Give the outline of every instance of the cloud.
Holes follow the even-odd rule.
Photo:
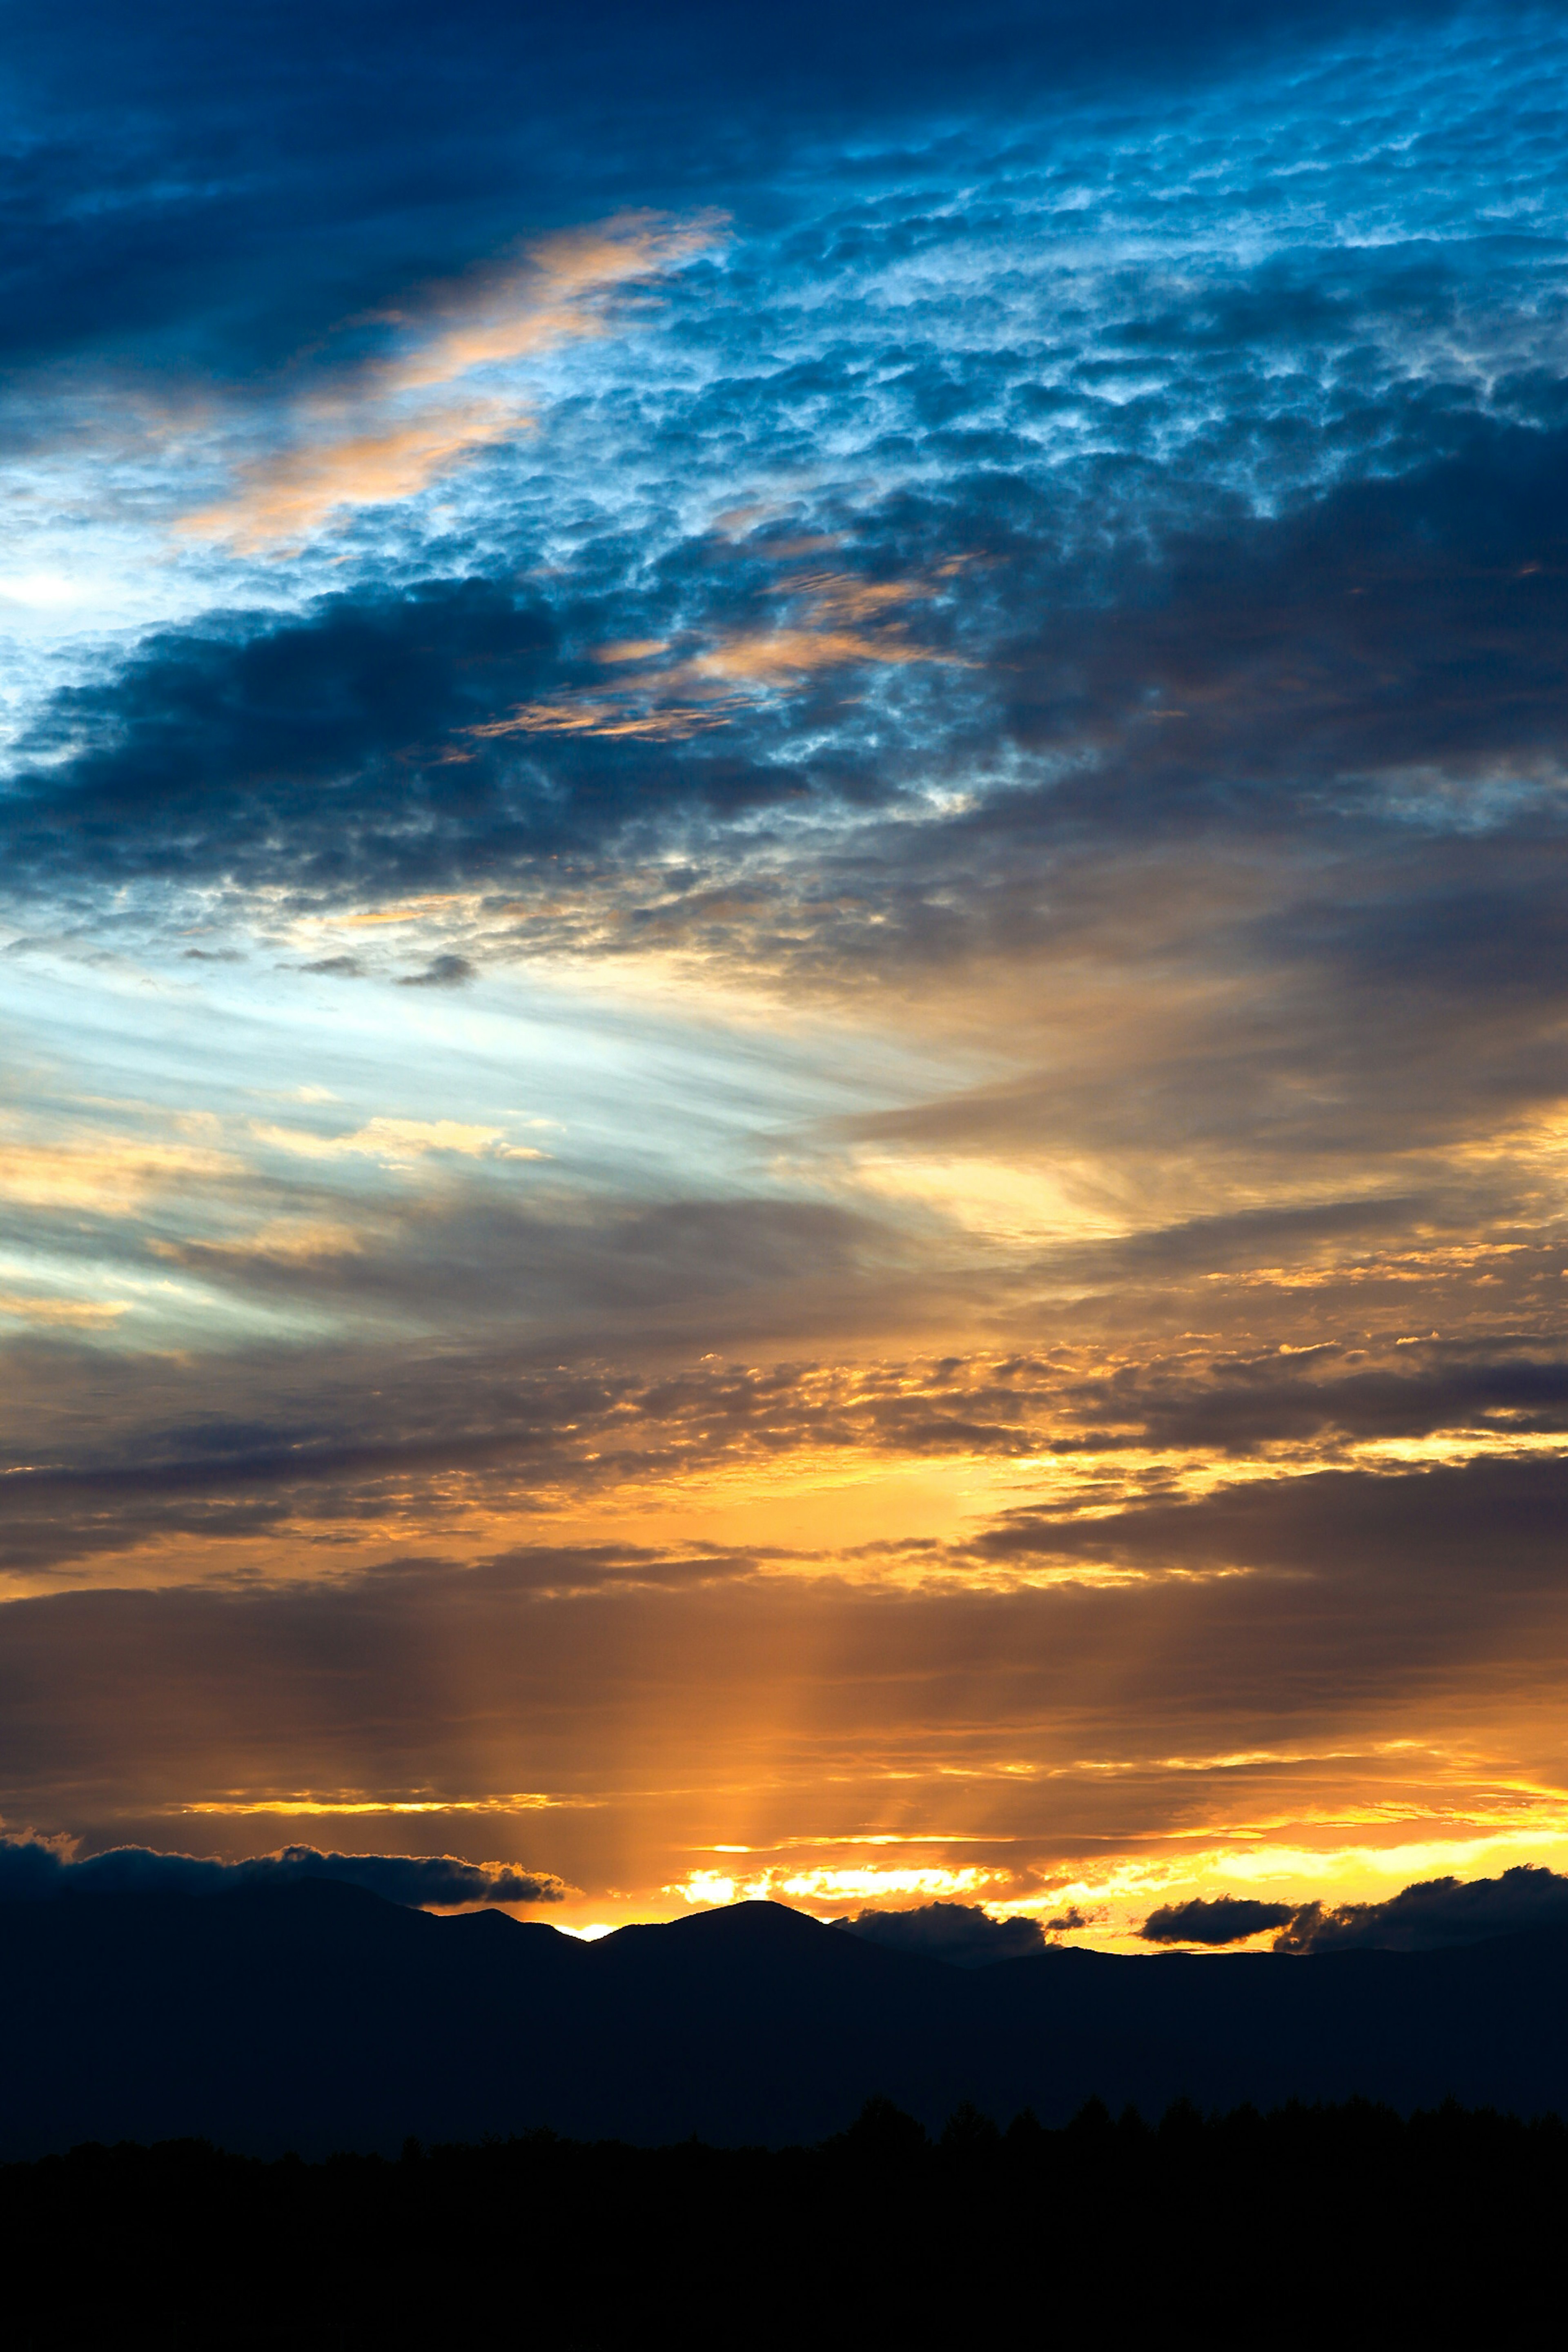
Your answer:
[[[11,1133],[0,1156],[0,1197],[22,1206],[123,1214],[150,1193],[166,1191],[201,1177],[222,1179],[235,1173],[239,1164],[232,1155],[195,1141],[168,1140],[124,1132],[104,1131],[53,1140]]]
[[[457,952],[445,952],[436,957],[423,971],[402,978],[397,984],[405,987],[450,989],[464,986],[476,976],[476,966],[466,957]]]
[[[850,1933],[890,1948],[922,1954],[965,1969],[1036,1955],[1046,1948],[1039,1923],[1024,1916],[994,1919],[981,1906],[940,1900],[897,1912],[869,1909],[831,1923]]]
[[[613,698],[595,692],[579,692],[522,705],[509,716],[468,730],[476,740],[491,741],[512,736],[585,736],[605,739],[637,739],[681,742],[729,722],[743,707],[737,698],[720,698],[704,704],[658,703],[647,708],[646,696],[623,695]]]
[[[776,1482],[752,1513],[758,1546],[689,1541],[635,1494],[621,1507],[633,1541],[584,1541],[518,1543],[519,1508],[537,1514],[547,1488],[513,1437],[516,1504],[487,1514],[484,1484],[446,1488],[458,1512],[446,1533],[434,1504],[409,1508],[419,1454],[341,1465],[313,1499],[287,1486],[289,1431],[273,1433],[268,1485],[235,1476],[239,1431],[201,1486],[193,1448],[183,1493],[153,1496],[153,1569],[174,1589],[70,1590],[5,1605],[7,1704],[0,1713],[0,1784],[11,1819],[68,1822],[97,1843],[164,1843],[161,1825],[193,1803],[271,1801],[279,1789],[310,1798],[314,1830],[333,1801],[436,1788],[467,1803],[509,1790],[558,1790],[597,1806],[551,1813],[551,1867],[579,1885],[616,1885],[657,1802],[660,1853],[705,1851],[743,1790],[752,1854],[709,1874],[750,1880],[769,1841],[787,1845],[788,1875],[814,1908],[900,1900],[895,1890],[847,1884],[868,1862],[861,1845],[801,1846],[798,1825],[824,1813],[825,1757],[880,1808],[984,1834],[931,1856],[945,1876],[975,1866],[971,1902],[1037,1903],[1042,1882],[1082,1881],[1085,1846],[1140,1858],[1365,1848],[1367,1874],[1394,1837],[1453,1853],[1556,1832],[1551,1741],[1568,1615],[1560,1584],[1501,1609],[1489,1584],[1415,1571],[1405,1584],[1354,1560],[1317,1580],[1246,1575],[994,1585],[931,1546],[915,1546],[910,1582],[896,1547],[868,1561],[793,1556],[779,1545]],[[149,1505],[123,1475],[95,1496],[110,1540],[122,1544]],[[258,1543],[226,1578],[214,1534],[243,1534],[247,1509]],[[1419,1737],[1434,1694],[1446,1710],[1433,1733]],[[778,1729],[781,1685],[794,1713]],[[575,1523],[603,1532],[600,1509]]]
[[[1484,1605],[1466,1566],[1499,1522],[1510,1527],[1510,1566],[1496,1602],[1528,1613],[1550,1596],[1562,1464],[1515,1446],[1560,1427],[1562,1374],[1554,1361],[1489,1363],[1483,1346],[1388,1348],[1390,1363],[1418,1360],[1406,1394],[1373,1382],[1363,1416],[1334,1395],[1335,1349],[1321,1350],[1328,1401],[1268,1398],[1279,1355],[1219,1364],[1124,1359],[1113,1377],[1100,1360],[880,1356],[848,1364],[804,1357],[639,1369],[628,1335],[732,1328],[741,1345],[755,1318],[792,1318],[812,1349],[860,1317],[885,1342],[902,1286],[921,1263],[837,1221],[704,1212],[585,1220],[422,1202],[412,1180],[374,1213],[268,1218],[222,1242],[159,1244],[160,1260],[261,1299],[339,1299],[433,1319],[443,1305],[464,1342],[442,1346],[437,1374],[425,1346],[340,1345],[279,1368],[265,1349],[163,1365],[138,1379],[63,1355],[16,1354],[12,1385],[36,1405],[14,1415],[4,1557],[20,1570],[200,1528],[210,1540],[293,1512],[374,1517],[388,1483],[432,1511],[451,1480],[512,1508],[541,1490],[585,1494],[612,1481],[657,1492],[670,1475],[881,1476],[953,1463],[1006,1471],[1007,1496],[1047,1465],[1058,1504],[1005,1507],[931,1559],[953,1573],[1027,1579],[1047,1572],[1289,1577],[1324,1633],[1363,1580],[1392,1607],[1416,1576],[1458,1627]],[[504,1145],[418,1130],[408,1139],[356,1130],[358,1148],[396,1172],[439,1164],[444,1186],[470,1163],[505,1180]],[[614,1335],[612,1358],[542,1369],[505,1331],[522,1307]],[[1338,1454],[1337,1429],[1375,1443],[1447,1428],[1479,1458],[1352,1465]],[[90,1375],[98,1403],[91,1423],[68,1436],[47,1404],[55,1385]],[[1173,1490],[1171,1454],[1184,1447],[1205,1491]],[[1289,1477],[1262,1454],[1284,1443],[1299,1446]],[[1214,1448],[1225,1449],[1226,1475],[1213,1485]],[[479,1338],[481,1315],[498,1332],[489,1350]]]
[[[676,652],[668,638],[621,641],[595,646],[593,658],[603,664],[636,664],[635,675],[608,692],[597,686],[521,705],[509,716],[476,725],[468,732],[482,743],[514,736],[578,736],[684,741],[743,717],[753,699],[799,688],[816,673],[832,673],[867,665],[962,664],[962,656],[910,639],[898,608],[937,593],[937,584],[823,573],[789,577],[770,583],[769,594],[788,599],[792,618],[752,629],[726,624],[721,605],[700,635]],[[855,622],[880,623],[873,633],[845,625]]]
[[[722,218],[711,213],[677,223],[640,211],[538,239],[515,261],[426,289],[418,299],[353,323],[380,327],[393,338],[393,350],[351,371],[346,381],[319,383],[289,416],[285,446],[238,465],[239,488],[231,496],[184,516],[182,528],[193,537],[226,541],[249,552],[297,544],[342,507],[412,498],[479,449],[526,430],[532,421],[517,395],[454,388],[560,346],[611,331],[611,297],[713,248]]]
[[[502,1863],[473,1864],[455,1857],[338,1853],[301,1845],[237,1862],[223,1862],[137,1846],[114,1848],[78,1860],[68,1849],[69,1842],[26,1837],[0,1837],[0,1900],[36,1900],[79,1894],[175,1893],[205,1895],[322,1878],[353,1885],[397,1904],[435,1908],[456,1908],[466,1905],[558,1902],[571,1890],[553,1874],[525,1871]]]
[[[89,1328],[110,1325],[130,1311],[129,1301],[109,1302],[55,1297],[17,1292],[0,1292],[0,1316],[43,1327]]]
[[[1100,1560],[1156,1571],[1243,1570],[1307,1586],[1331,1611],[1358,1592],[1371,1632],[1373,1593],[1382,1592],[1389,1602],[1420,1580],[1434,1613],[1428,1631],[1445,1612],[1495,1612],[1556,1590],[1561,1573],[1553,1525],[1568,1494],[1568,1462],[1554,1453],[1529,1453],[1415,1467],[1331,1469],[1284,1478],[1258,1474],[1187,1500],[1158,1496],[1089,1518],[1022,1510],[977,1538],[981,1556]],[[1491,1579],[1483,1595],[1472,1574],[1478,1557],[1493,1560]],[[1507,1553],[1499,1556],[1491,1538],[1499,1524],[1509,1528]]]
[[[239,467],[242,488],[234,498],[188,515],[182,527],[193,537],[227,540],[238,550],[290,551],[341,508],[409,499],[483,447],[527,429],[531,420],[514,405],[492,399],[426,404],[416,420],[373,430],[319,429],[315,444]]]
[[[1495,1877],[1464,1882],[1452,1875],[1415,1883],[1385,1900],[1330,1906],[1316,1900],[1302,1904],[1236,1897],[1194,1898],[1158,1907],[1138,1931],[1147,1942],[1218,1948],[1274,1931],[1274,1951],[1297,1956],[1351,1950],[1422,1951],[1473,1943],[1532,1928],[1568,1927],[1568,1877],[1539,1865],[1519,1864]]]
[[[1143,0],[1100,9],[1007,0],[964,27],[931,0],[903,9],[894,39],[880,8],[852,18],[813,0],[789,45],[738,26],[703,0],[683,0],[654,23],[625,0],[607,0],[592,44],[570,22],[511,21],[478,0],[453,5],[439,56],[421,41],[422,14],[395,0],[373,19],[355,7],[324,19],[294,4],[283,12],[263,68],[242,26],[217,22],[174,46],[90,0],[66,73],[59,31],[40,21],[14,52],[17,110],[32,130],[14,193],[24,265],[3,334],[8,369],[108,346],[187,341],[195,320],[222,377],[273,368],[342,319],[345,307],[374,312],[396,303],[414,254],[479,250],[519,223],[560,220],[563,191],[595,211],[656,200],[682,207],[711,200],[714,187],[769,179],[797,143],[921,136],[932,114],[946,128],[955,110],[1026,125],[1055,97],[1163,85],[1259,38],[1251,12],[1229,6],[1175,13]],[[1289,0],[1269,16],[1272,41],[1322,35],[1350,12],[1320,0]]]
[[[845,632],[832,614],[888,589],[926,594],[952,540],[984,545],[994,528],[965,476],[916,503],[897,537],[874,520],[853,589],[797,587],[795,623],[758,625],[775,568],[692,534],[649,573],[635,533],[606,547],[595,583],[436,579],[400,593],[364,586],[288,617],[242,614],[153,636],[117,669],[59,690],[31,725],[31,767],[5,814],[12,889],[78,878],[233,881],[346,902],[464,881],[510,888],[569,848],[591,887],[618,887],[614,852],[629,831],[702,848],[710,886],[755,860],[755,838],[725,828],[785,804],[822,824],[804,891],[784,865],[768,882],[801,959],[926,965],[992,945],[1074,953],[1128,940],[1129,890],[1163,889],[1173,948],[1188,929],[1183,903],[1227,856],[1212,828],[1245,779],[1250,899],[1182,948],[1195,987],[1205,966],[1254,972],[1253,1059],[1339,1064],[1354,1105],[1391,1074],[1406,1120],[1441,1003],[1494,1055],[1488,1004],[1521,996],[1552,963],[1556,925],[1547,872],[1528,844],[1551,782],[1563,583],[1560,434],[1470,418],[1460,447],[1390,482],[1338,484],[1271,515],[1140,516],[1089,561],[1026,475],[1014,482],[1008,542],[942,586],[942,633],[917,646],[889,604],[879,627]],[[960,1116],[983,1142],[1082,1111],[1070,1064],[1051,1091],[1016,1082],[885,1128],[909,1140]],[[1123,1098],[1153,1122],[1233,1071],[1238,1055],[1205,1039],[1212,1076],[1170,1031],[1181,995],[1161,1010],[1166,1077]],[[610,690],[590,646],[644,610],[673,654]],[[1388,1000],[1388,1055],[1354,1062],[1348,1003],[1373,985]],[[1300,1149],[1299,1097],[1280,1093],[1258,1132]],[[1268,1034],[1274,974],[1299,1017],[1295,1043]],[[863,662],[879,673],[873,709],[834,683]],[[921,814],[878,836],[862,826],[878,805]],[[1485,687],[1462,649],[1479,636],[1491,646]],[[824,893],[815,861],[831,848],[837,887]],[[1041,897],[1041,857],[1070,886]],[[1350,853],[1360,859],[1354,892],[1334,879]],[[1180,705],[1182,726],[1152,725],[1150,711]],[[1521,1034],[1498,1075],[1525,1065]],[[1291,709],[1288,761],[1274,721]],[[849,805],[863,830],[840,838]]]
[[[1138,1932],[1144,1940],[1158,1943],[1219,1947],[1247,1940],[1266,1931],[1288,1927],[1297,1916],[1298,1906],[1222,1895],[1213,1898],[1194,1898],[1157,1908],[1146,1919]]]
[[[339,1136],[322,1136],[311,1130],[285,1128],[268,1122],[253,1122],[251,1131],[262,1145],[306,1159],[332,1160],[347,1157],[371,1157],[394,1165],[433,1153],[452,1154],[469,1159],[497,1154],[506,1158],[536,1159],[545,1156],[532,1147],[505,1147],[503,1129],[448,1119],[421,1120],[379,1114],[360,1129]]]
[[[1412,1885],[1386,1901],[1329,1906],[1315,1903],[1301,1907],[1275,1945],[1277,1951],[1307,1954],[1358,1949],[1417,1951],[1473,1943],[1536,1927],[1568,1927],[1568,1876],[1541,1866],[1522,1864],[1509,1868],[1497,1877],[1463,1882],[1450,1875]]]
[[[686,1198],[650,1204],[620,1197],[579,1202],[496,1179],[548,1161],[538,1147],[479,1137],[465,1140],[361,1131],[353,1141],[269,1129],[260,1139],[293,1159],[331,1166],[369,1158],[393,1172],[440,1166],[448,1181],[412,1183],[403,1203],[380,1200],[361,1212],[353,1250],[338,1245],[342,1213],[321,1223],[322,1246],[317,1254],[257,1255],[250,1235],[159,1242],[157,1256],[254,1294],[334,1297],[342,1310],[370,1307],[427,1326],[503,1322],[521,1309],[552,1322],[563,1342],[599,1330],[631,1347],[637,1333],[748,1341],[759,1322],[785,1337],[842,1330],[895,1311],[899,1280],[921,1256],[896,1228],[829,1202],[774,1198]],[[483,1180],[472,1188],[459,1179],[470,1166]]]

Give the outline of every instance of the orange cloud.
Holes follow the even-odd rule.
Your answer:
[[[484,740],[527,734],[571,734],[680,740],[727,723],[756,695],[774,692],[815,673],[858,664],[962,663],[960,658],[910,641],[897,620],[871,634],[861,626],[932,592],[916,582],[868,582],[847,573],[818,572],[793,577],[778,583],[775,593],[797,601],[800,617],[789,624],[765,629],[723,633],[710,646],[659,667],[644,666],[636,684],[605,692],[569,693],[520,706],[509,717],[467,729],[468,736]],[[605,665],[649,664],[670,648],[666,639],[632,639],[595,647],[595,658]],[[702,699],[668,700],[672,693]]]
[[[471,736],[487,740],[523,734],[582,734],[680,740],[727,723],[737,705],[733,698],[709,705],[674,705],[641,709],[607,698],[563,696],[519,707],[510,718],[476,726],[467,730]]]
[[[435,1814],[468,1813],[506,1815],[521,1811],[565,1809],[593,1809],[603,1801],[595,1798],[535,1791],[527,1791],[468,1798],[416,1798],[366,1797],[362,1791],[350,1795],[286,1794],[257,1798],[189,1801],[167,1808],[171,1813],[184,1815],[308,1817],[376,1814]]]
[[[497,400],[468,400],[429,409],[410,422],[375,429],[342,431],[267,457],[241,469],[239,494],[187,518],[183,528],[194,536],[225,539],[245,551],[256,552],[280,542],[298,543],[338,506],[393,501],[413,496],[482,446],[529,427],[531,421],[516,407]]]
[[[369,323],[391,326],[401,339],[399,349],[357,372],[346,388],[298,405],[284,446],[239,465],[233,494],[184,518],[182,529],[191,536],[222,540],[250,552],[297,545],[340,507],[398,500],[413,496],[480,449],[531,426],[532,420],[517,393],[461,389],[477,372],[507,365],[611,330],[616,294],[669,270],[717,242],[723,218],[710,212],[679,223],[649,212],[628,212],[599,224],[536,240],[518,262],[474,275],[428,294],[421,304],[380,314]]]
[[[606,331],[606,299],[616,289],[658,275],[713,247],[724,226],[724,215],[710,211],[680,223],[645,210],[625,212],[603,223],[555,234],[531,244],[521,265],[479,274],[445,291],[425,312],[385,314],[392,322],[409,327],[417,340],[412,349],[381,364],[376,373],[388,391],[418,390],[450,382],[479,366],[505,362]]]
[[[847,573],[824,572],[795,575],[778,583],[773,593],[797,601],[802,610],[796,621],[769,629],[725,634],[712,648],[691,656],[674,675],[685,679],[742,680],[764,689],[820,670],[855,664],[956,663],[957,657],[910,641],[898,620],[870,635],[859,625],[877,622],[900,606],[927,597],[931,592],[920,583],[868,581]]]

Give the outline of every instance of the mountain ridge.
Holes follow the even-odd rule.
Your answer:
[[[203,2137],[246,2153],[312,2155],[552,2128],[577,2138],[774,2144],[818,2140],[847,2126],[869,2095],[887,2095],[934,2130],[965,2099],[1003,2121],[1025,2106],[1057,2124],[1094,2096],[1154,2116],[1183,2095],[1205,2107],[1366,2095],[1406,2111],[1448,2097],[1519,2113],[1568,2112],[1568,1930],[1541,1927],[1447,1951],[1132,1957],[1061,1948],[972,1971],[851,1937],[776,1904],[746,1904],[585,1942],[493,1912],[436,1916],[325,1879],[218,1894],[70,1894],[47,1902],[0,1904],[0,2001],[22,2021],[0,2088],[0,2158],[31,2157],[89,2140]]]

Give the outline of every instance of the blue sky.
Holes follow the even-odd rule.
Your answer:
[[[0,1746],[4,1824],[233,1855],[353,1823],[556,1874],[583,1920],[648,1915],[745,1885],[816,1905],[959,1893],[1117,1940],[1150,1902],[1221,1892],[1363,1897],[1430,1864],[1472,1871],[1568,1848],[1557,1711],[1563,1360],[1562,830],[1567,309],[1562,14],[1546,8],[808,10],[782,26],[690,5],[559,24],[540,12],[278,9],[263,26],[177,6],[13,21],[0,94],[9,163],[0,415],[4,1102],[0,1318],[13,1374],[6,1607],[25,1696]]]

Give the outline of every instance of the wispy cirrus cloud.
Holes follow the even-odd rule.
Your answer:
[[[241,1164],[234,1154],[204,1141],[113,1131],[48,1138],[13,1133],[0,1145],[0,1198],[24,1207],[125,1213],[152,1193],[199,1179],[220,1180],[234,1174]]]

